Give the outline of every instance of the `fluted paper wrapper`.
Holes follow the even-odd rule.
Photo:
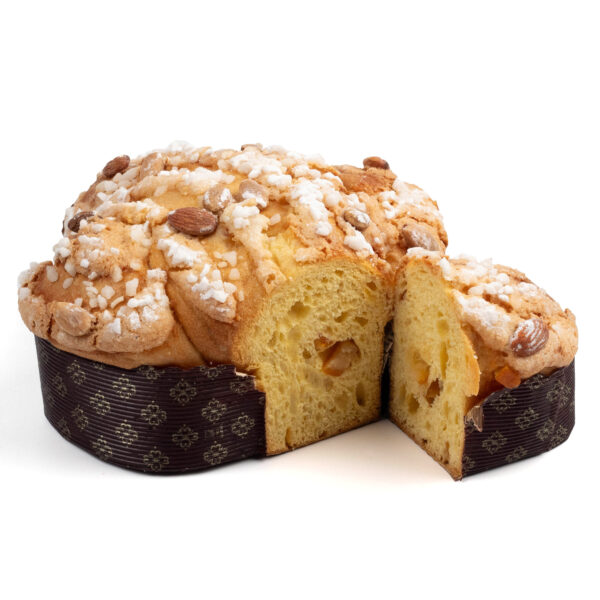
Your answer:
[[[122,467],[150,473],[172,474],[200,470],[241,459],[265,455],[264,394],[255,388],[253,377],[237,373],[233,365],[223,365],[185,369],[174,367],[144,367],[128,370],[85,359],[60,350],[45,340],[36,337],[36,343],[45,414],[50,422],[66,439],[103,460]]]
[[[501,390],[490,395],[472,411],[465,421],[465,443],[463,455],[463,477],[532,457],[548,451],[563,443],[569,436],[575,424],[575,366],[573,361],[569,366],[559,369],[548,376],[538,374],[524,381],[517,388]]]

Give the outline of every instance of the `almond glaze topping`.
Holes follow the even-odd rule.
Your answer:
[[[344,220],[351,224],[354,228],[360,231],[365,230],[369,226],[371,221],[369,215],[364,212],[359,210],[355,208],[349,208],[344,211],[343,216]]]
[[[220,213],[232,200],[232,196],[230,191],[224,184],[217,184],[205,192],[203,199],[204,208],[215,214]]]
[[[80,227],[81,220],[89,220],[94,217],[95,213],[92,211],[83,211],[78,213],[73,217],[69,220],[67,225],[70,230],[74,232],[78,232]]]
[[[390,169],[389,163],[383,159],[377,156],[372,156],[364,159],[363,164],[365,168],[374,168],[383,169],[387,170]]]
[[[535,354],[541,350],[547,342],[549,335],[548,328],[544,321],[538,318],[532,318],[520,323],[512,334],[510,341],[510,347],[514,354],[519,357],[527,357]]]
[[[210,235],[216,230],[218,223],[218,219],[213,213],[201,208],[193,207],[184,207],[171,212],[168,216],[168,222],[171,227],[176,230],[187,235],[204,237]]]
[[[102,175],[107,179],[112,179],[115,175],[119,173],[123,173],[128,167],[130,163],[130,157],[126,155],[122,155],[116,157],[110,161],[106,164],[102,171]]]

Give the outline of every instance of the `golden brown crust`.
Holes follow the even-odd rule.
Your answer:
[[[437,205],[417,187],[401,182],[381,161],[368,160],[365,168],[326,165],[320,157],[307,157],[275,147],[246,146],[243,151],[199,149],[180,145],[131,160],[124,155],[108,163],[93,183],[66,212],[63,227],[64,237],[56,244],[54,262],[37,265],[22,276],[18,301],[24,321],[34,333],[73,353],[129,368],[139,364],[164,364],[169,361],[189,365],[191,360],[235,361],[240,355],[235,346],[243,343],[242,325],[253,318],[264,299],[305,265],[341,258],[370,265],[391,282],[406,250],[414,243],[444,249],[447,239]],[[196,213],[168,221],[171,212],[185,207],[213,211],[219,223],[212,235],[205,223],[192,223]]]

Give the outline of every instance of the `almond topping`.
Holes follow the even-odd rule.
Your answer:
[[[153,153],[146,156],[142,161],[140,167],[140,180],[147,176],[156,175],[165,169],[167,164],[167,157],[164,156],[158,153]]]
[[[55,307],[54,314],[54,320],[60,329],[69,335],[76,336],[81,336],[87,334],[90,330],[92,325],[93,319],[92,315],[86,310],[74,304],[63,302],[58,302]]]
[[[78,213],[73,217],[69,220],[67,225],[70,230],[74,232],[78,232],[80,227],[81,220],[89,220],[94,217],[95,213],[92,211],[83,211]]]
[[[218,223],[217,217],[212,213],[206,210],[195,207],[184,207],[171,212],[168,216],[168,222],[171,227],[180,232],[193,236],[207,236],[211,234],[216,230]]]
[[[536,353],[542,349],[548,341],[549,333],[548,328],[544,321],[538,318],[532,318],[522,322],[517,326],[510,339],[510,347],[514,354],[519,357],[527,357]]]
[[[112,179],[115,175],[119,173],[123,173],[128,167],[130,163],[130,157],[126,155],[122,155],[116,157],[107,163],[103,169],[102,174],[106,179]]]
[[[255,181],[250,179],[246,179],[241,182],[239,186],[238,193],[240,200],[246,200],[252,198],[256,199],[257,205],[261,208],[266,207],[269,195],[268,191],[261,185]]]
[[[326,375],[338,376],[342,375],[351,365],[354,360],[359,357],[360,353],[359,348],[352,339],[335,343],[323,363],[322,370]]]
[[[444,248],[441,242],[430,229],[423,225],[411,224],[403,227],[400,233],[400,241],[404,246],[407,249],[415,247],[420,247],[426,250],[433,251],[439,251],[444,249]]]
[[[509,366],[505,366],[495,371],[494,376],[497,382],[507,388],[514,388],[518,387],[521,383],[521,378],[518,372],[513,369]]]
[[[351,224],[356,230],[362,231],[366,229],[370,224],[371,220],[368,214],[355,208],[349,208],[344,211],[343,216],[344,220]]]
[[[395,178],[391,171],[387,171],[382,169],[366,171],[357,167],[345,165],[341,165],[337,167],[337,174],[342,181],[347,191],[352,192],[364,192],[370,194],[390,190]]]
[[[387,161],[377,156],[371,156],[363,159],[363,164],[365,168],[375,168],[389,170],[390,167]]]
[[[230,191],[224,184],[217,184],[205,192],[203,199],[204,208],[215,214],[219,214],[232,200],[232,196]]]

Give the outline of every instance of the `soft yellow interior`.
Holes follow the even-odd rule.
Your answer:
[[[394,326],[394,345],[391,366],[390,418],[437,460],[455,477],[460,477],[462,472],[462,454],[464,443],[464,418],[468,405],[468,398],[476,394],[478,389],[479,371],[472,347],[462,329],[453,303],[442,278],[426,263],[414,261],[407,265],[398,285]]]
[[[382,363],[383,331],[390,314],[389,292],[381,276],[375,272],[346,260],[336,260],[323,264],[305,267],[267,300],[244,338],[249,341],[244,351],[261,388],[266,392],[266,416],[267,454],[274,454],[305,445],[375,420],[380,413],[380,379]]]

